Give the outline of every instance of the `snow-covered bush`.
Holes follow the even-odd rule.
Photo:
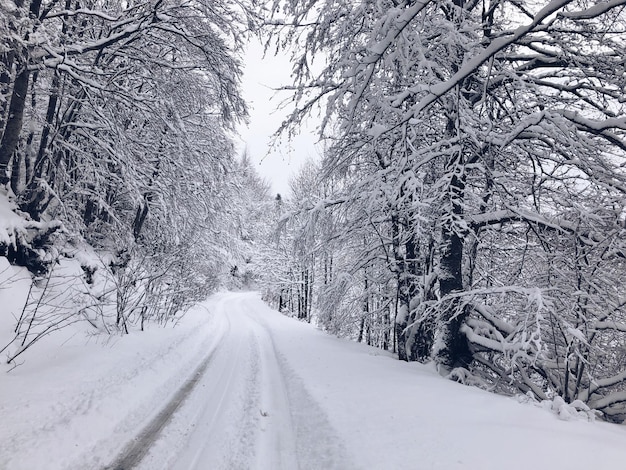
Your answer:
[[[11,263],[26,267],[33,273],[42,274],[46,272],[54,256],[50,251],[52,243],[52,236],[63,228],[62,222],[56,220],[52,221],[34,221],[25,213],[19,210],[13,198],[4,191],[0,190],[0,256],[5,256]]]

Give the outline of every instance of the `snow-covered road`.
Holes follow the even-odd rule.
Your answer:
[[[267,309],[255,296],[236,294],[221,295],[212,310],[220,319],[220,339],[215,350],[209,357],[206,369],[187,399],[155,438],[141,439],[125,452],[112,468],[129,468],[136,463],[140,469],[263,469],[350,468],[349,463],[334,442],[328,438],[332,431],[321,411],[307,395],[305,389],[298,383],[286,362],[277,350],[263,314]],[[140,462],[136,462],[134,447],[144,449],[149,446],[150,450]]]
[[[8,373],[0,373],[0,469],[207,469],[453,469],[622,469],[626,460],[626,427],[597,422],[560,421],[553,413],[537,405],[528,404],[445,381],[426,365],[401,363],[383,351],[330,337],[312,327],[271,311],[255,293],[221,293],[189,313],[175,329],[157,329],[117,340],[115,347],[92,341],[86,344],[74,338],[44,345],[27,363]]]

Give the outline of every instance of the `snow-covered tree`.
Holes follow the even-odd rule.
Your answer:
[[[607,330],[590,327],[607,313],[619,323],[624,313],[623,292],[592,280],[601,272],[617,280],[623,273],[625,122],[621,83],[626,18],[618,2],[605,3],[562,1],[528,2],[419,1],[407,0],[349,4],[293,2],[286,4],[287,18],[276,18],[278,33],[306,44],[296,66],[298,108],[287,125],[293,125],[317,103],[328,106],[325,132],[329,142],[323,173],[343,179],[341,199],[356,220],[370,219],[389,261],[386,268],[396,277],[397,298],[396,323],[400,358],[434,360],[441,370],[465,381],[468,369],[499,385],[507,377],[519,389],[540,394],[557,393],[569,401],[580,398],[608,412],[623,400],[624,370],[619,366],[601,372],[589,369],[591,343],[607,352],[602,360],[615,365],[620,353],[614,342],[622,334],[619,326]],[[363,253],[371,253],[371,244],[365,242]]]
[[[55,252],[72,257],[85,240],[103,258],[101,262],[84,265],[89,281],[96,277],[115,289],[99,293],[90,300],[115,305],[116,318],[104,320],[123,330],[147,320],[165,321],[215,289],[222,281],[223,268],[230,260],[227,211],[237,165],[231,137],[235,124],[246,116],[246,107],[239,93],[240,55],[245,37],[255,22],[252,3],[158,0],[141,3],[124,1],[10,1],[0,4],[0,32],[4,40],[0,47],[0,183],[20,218],[27,219],[28,235],[15,233],[16,247],[2,239],[1,253],[41,274],[47,267],[54,271],[49,245],[51,232],[63,228]],[[88,281],[85,289],[95,289]]]

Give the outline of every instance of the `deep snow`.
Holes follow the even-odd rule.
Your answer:
[[[0,372],[0,469],[100,469],[125,461],[133,447],[141,449],[140,469],[351,469],[557,469],[623,469],[626,461],[626,427],[595,421],[559,420],[554,413],[539,406],[467,387],[442,379],[427,365],[401,363],[383,351],[332,337],[269,309],[255,293],[220,293],[189,312],[175,328],[159,328],[115,338],[87,337],[75,327],[37,344],[24,364],[9,372],[5,364]],[[173,415],[154,428],[165,405],[208,358],[205,370]]]

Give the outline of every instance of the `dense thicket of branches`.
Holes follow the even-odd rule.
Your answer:
[[[69,257],[84,240],[102,255],[101,263],[86,263],[84,268],[91,283],[96,269],[105,270],[117,289],[115,326],[127,331],[129,319],[166,318],[215,289],[229,261],[233,216],[244,217],[244,213],[231,208],[241,182],[230,134],[236,124],[247,115],[239,90],[240,65],[237,57],[254,19],[251,7],[244,2],[233,3],[198,0],[150,0],[143,2],[120,0],[8,0],[0,4],[0,183],[23,217],[29,219],[28,231],[39,230],[39,238],[14,234],[15,246],[3,242],[0,253],[40,274],[50,267],[50,252],[39,251],[55,230],[64,227],[61,253]]]
[[[626,15],[622,1],[392,0],[353,2],[293,2],[274,21],[280,38],[307,44],[297,59],[295,88],[300,105],[286,126],[294,125],[317,104],[327,107],[325,126],[327,149],[317,184],[296,197],[293,220],[305,220],[292,235],[304,249],[299,256],[314,273],[319,321],[329,329],[390,349],[393,336],[401,360],[434,360],[440,370],[454,378],[506,392],[531,392],[540,399],[557,393],[568,402],[580,400],[612,417],[624,414],[626,399],[626,288],[626,126],[624,95]]]

